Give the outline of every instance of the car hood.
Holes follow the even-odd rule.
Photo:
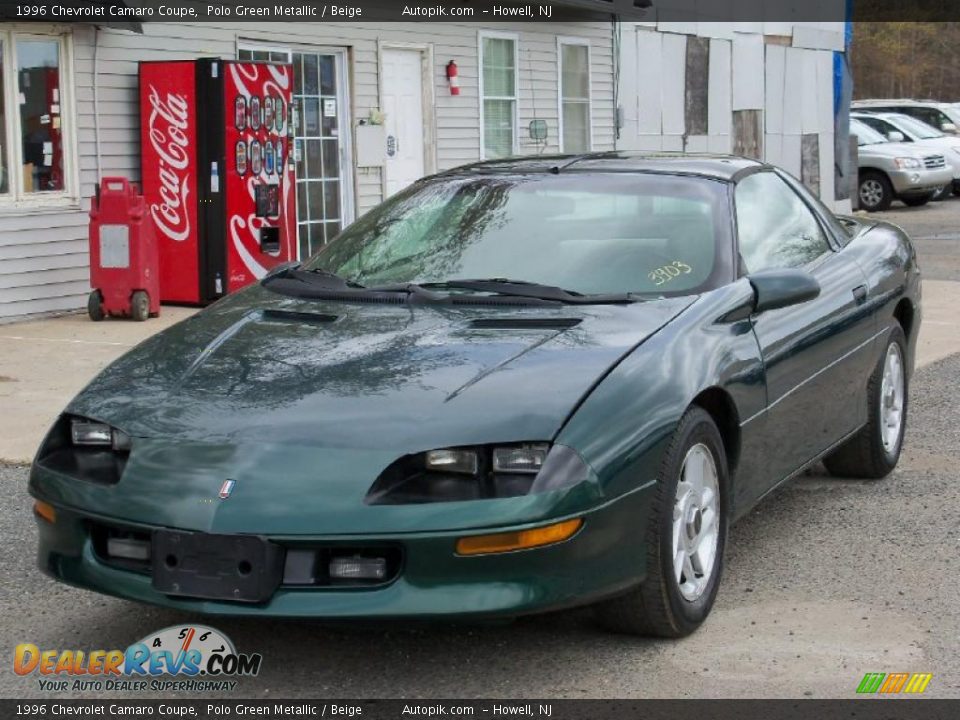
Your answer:
[[[623,305],[532,307],[417,305],[316,301],[283,297],[257,286],[234,295],[140,344],[105,370],[68,406],[68,412],[107,422],[136,437],[223,444],[274,443],[347,448],[395,448],[410,452],[451,445],[553,438],[567,417],[598,380],[628,352],[658,330],[697,298],[690,296]]]
[[[922,147],[918,148],[911,144],[903,143],[886,142],[884,143],[874,143],[858,146],[858,153],[860,158],[877,157],[891,158],[898,157],[908,157],[922,160],[926,156],[943,153],[939,148],[931,147]]]

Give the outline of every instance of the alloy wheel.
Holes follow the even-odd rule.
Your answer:
[[[719,532],[719,483],[716,462],[712,453],[704,443],[698,443],[689,449],[684,459],[674,501],[672,535],[672,552],[674,576],[683,599],[695,602],[705,591],[715,570]]]
[[[885,355],[881,386],[880,421],[882,440],[884,449],[889,455],[893,455],[896,451],[901,438],[905,392],[903,360],[899,343],[891,342]]]

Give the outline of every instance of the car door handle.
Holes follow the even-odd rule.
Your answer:
[[[865,285],[860,285],[852,289],[852,293],[857,305],[862,305],[866,301],[868,293],[867,289]]]

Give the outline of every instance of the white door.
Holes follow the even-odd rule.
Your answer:
[[[386,196],[392,195],[425,175],[422,58],[421,51],[413,49],[384,49],[382,56],[383,73],[382,80],[382,108],[385,114],[386,142]]]

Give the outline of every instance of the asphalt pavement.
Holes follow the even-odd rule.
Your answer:
[[[140,605],[63,586],[45,578],[35,567],[36,531],[26,490],[26,467],[0,465],[0,519],[6,552],[0,556],[0,648],[12,659],[14,645],[28,641],[44,649],[121,649],[151,632],[179,623],[205,622],[228,634],[240,651],[263,653],[260,676],[241,680],[233,697],[395,698],[850,697],[866,672],[933,672],[926,696],[960,698],[960,598],[953,582],[960,570],[960,530],[955,518],[960,496],[956,471],[960,461],[960,354],[923,367],[914,377],[904,453],[897,471],[880,482],[838,480],[813,470],[764,501],[732,530],[725,575],[714,612],[700,631],[682,641],[658,641],[606,634],[595,626],[587,609],[489,625],[428,625],[390,624],[336,626],[315,622],[204,618]],[[956,233],[960,199],[927,208],[884,214],[917,235],[925,276],[960,281],[960,234]],[[39,690],[36,676],[17,677],[9,664],[0,673],[0,697],[57,697]],[[59,697],[94,696],[98,693],[73,693]],[[115,691],[104,696],[130,697]]]

